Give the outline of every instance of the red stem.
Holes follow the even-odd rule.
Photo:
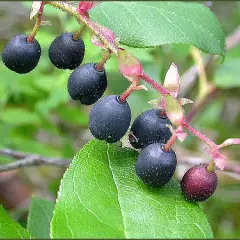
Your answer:
[[[188,122],[186,120],[183,125],[185,127],[196,136],[201,139],[212,148],[216,147],[217,145],[211,140],[206,136],[197,130],[190,126]],[[169,93],[168,90],[163,87],[159,84],[157,83],[149,76],[145,73],[144,73],[140,76],[155,89],[163,95],[165,95]],[[165,151],[169,151],[172,146],[177,138],[176,135],[173,135],[166,144],[164,148]],[[191,120],[194,115],[195,115],[196,111],[195,110],[190,114],[192,115],[188,115],[188,118]]]
[[[170,152],[169,151],[177,138],[177,136],[176,135],[172,135],[170,139],[168,141],[164,146],[164,149],[162,149],[166,152]]]
[[[216,144],[205,135],[200,132],[191,126],[190,125],[186,120],[183,125],[185,128],[186,126],[186,129],[196,136],[202,140],[212,148],[216,148],[217,146],[217,144]]]
[[[149,76],[145,73],[143,72],[141,76],[142,79],[149,84],[160,93],[163,95],[167,95],[169,92],[168,90],[156,82]]]
[[[120,101],[122,102],[126,101],[126,100],[135,89],[135,85],[133,84],[131,84],[127,89],[120,97]]]

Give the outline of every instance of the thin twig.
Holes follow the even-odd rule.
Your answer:
[[[5,165],[1,165],[0,168],[0,172],[7,171],[24,167],[34,166],[45,165],[49,165],[61,167],[67,167],[71,161],[70,159],[52,158],[44,157],[40,155],[20,152],[10,149],[0,149],[0,154],[3,155],[11,157],[16,159],[19,160]]]
[[[71,160],[69,159],[54,158],[50,158],[44,157],[40,155],[33,154],[21,152],[10,149],[0,149],[0,155],[3,155],[11,157],[16,159],[17,161],[4,165],[0,165],[0,172],[8,171],[25,167],[38,166],[49,165],[66,168],[70,164]],[[198,157],[182,157],[178,159],[179,164],[183,164],[194,165],[198,164],[209,163],[209,161]],[[240,165],[236,162],[238,161],[230,161],[232,162],[228,162],[225,168],[225,171],[232,172],[240,175]]]

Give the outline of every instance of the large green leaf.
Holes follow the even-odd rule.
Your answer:
[[[179,43],[191,44],[206,52],[213,54],[219,54],[223,55],[225,51],[225,40],[224,33],[218,21],[213,13],[208,8],[203,5],[198,3],[174,2],[169,2],[103,2],[91,11],[90,15],[98,22],[106,26],[114,31],[116,37],[120,37],[121,43],[135,47],[151,47],[164,44]]]
[[[215,75],[214,81],[217,87],[220,88],[224,89],[239,88],[240,86],[240,76],[239,72],[240,60],[238,59],[234,59],[232,60],[224,62],[222,65],[221,64],[218,68]]]
[[[173,179],[168,185],[161,189],[151,189],[145,185],[136,177],[134,167],[137,155],[135,151],[118,147],[114,144],[110,145],[102,141],[92,140],[77,154],[69,168],[62,179],[52,222],[51,223],[51,236],[54,238],[167,238],[212,238],[212,233],[209,224],[202,210],[198,205],[187,202],[182,195],[178,184]]]
[[[27,228],[33,237],[41,239],[49,239],[50,237],[50,222],[52,218],[54,206],[54,203],[47,200],[35,197],[33,197],[32,200],[29,212],[28,219],[28,223]]]
[[[11,219],[1,205],[0,206],[0,238],[3,239],[10,238],[14,239],[21,238],[30,238],[30,234],[20,225]]]

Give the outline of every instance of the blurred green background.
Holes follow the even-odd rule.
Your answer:
[[[65,31],[77,31],[80,27],[73,18],[64,13],[49,6],[46,6],[43,19],[51,21],[52,26],[42,26],[37,35],[38,40],[42,48],[40,63],[31,73],[24,75],[19,75],[7,69],[1,61],[0,66],[0,148],[10,148],[21,151],[36,153],[46,156],[53,157],[72,158],[92,137],[88,129],[88,114],[91,107],[86,107],[75,101],[71,100],[67,92],[67,81],[71,71],[55,69],[48,58],[48,47],[57,35]],[[227,53],[224,64],[217,63],[216,67],[209,70],[209,80],[217,83],[220,89],[215,98],[193,119],[193,125],[204,132],[218,143],[230,137],[240,137],[240,44]],[[64,169],[53,167],[32,167],[0,174],[0,201],[15,219],[25,226],[29,201],[32,194],[54,200]],[[202,205],[212,227],[215,238],[240,238],[240,175],[219,173],[219,186],[214,196]],[[181,75],[194,64],[190,51],[192,46],[182,45],[167,45],[152,49],[139,49],[127,48],[141,60],[145,71],[160,83],[173,60],[178,66]],[[30,33],[35,21],[29,21],[31,2],[22,2],[0,2],[0,53],[8,40],[16,34],[23,33]],[[240,24],[240,2],[234,1],[212,2],[212,9],[217,16],[225,32],[226,36],[232,33]],[[106,64],[106,68],[108,76],[108,88],[105,94],[120,94],[126,89],[129,83],[118,71],[116,58],[112,57]],[[154,107],[147,102],[160,96],[148,86],[149,92],[141,91],[134,93],[128,98],[132,111],[132,120],[144,110]],[[177,151],[178,157],[198,157],[204,159],[208,159],[203,150],[203,144],[190,135],[184,143],[177,143]],[[86,47],[85,63],[99,61],[101,57],[101,50],[90,43],[89,35],[86,31],[83,37]],[[231,160],[240,161],[240,147],[234,146],[224,150]],[[185,96],[193,100],[196,98],[198,82]],[[180,178],[189,166],[179,165],[175,178]],[[10,158],[0,156],[0,164],[5,164],[12,161]],[[123,141],[124,145],[128,145],[126,137]],[[190,111],[190,105],[185,108]]]

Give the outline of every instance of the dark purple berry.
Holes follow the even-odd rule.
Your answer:
[[[90,111],[89,120],[89,128],[91,132],[94,137],[100,140],[104,140],[109,143],[113,143],[118,141],[124,136],[128,129],[130,125],[131,119],[131,111],[127,101],[122,102],[119,100],[119,96],[114,95],[110,95],[104,97],[98,101]]]
[[[85,45],[82,39],[78,38],[77,40],[73,40],[73,34],[71,33],[65,32],[59,36],[54,39],[49,48],[49,57],[53,65],[60,69],[68,69],[72,70],[79,66],[82,62],[84,57],[85,51]]]
[[[135,168],[138,177],[145,183],[151,186],[155,187],[159,187],[163,186],[169,182],[169,181],[172,177],[175,171],[177,163],[176,155],[174,151],[172,149],[168,152],[163,151],[163,146],[165,145],[158,143],[153,143],[144,148],[139,155],[137,159],[137,162]]]
[[[100,71],[95,68],[96,63],[88,63],[90,64],[85,64],[75,69],[70,76],[68,82],[68,92],[72,99],[76,100],[80,100],[81,103],[85,105],[90,105],[94,103],[99,99],[101,98],[107,86],[107,77],[104,68]]]
[[[37,40],[35,38],[32,43],[27,41],[28,36],[23,34],[21,34],[13,37],[6,45],[3,51],[2,56],[2,60],[6,67],[15,72],[20,74],[24,74],[29,72],[33,70],[37,65],[39,61],[41,54],[41,48]]]
[[[129,140],[132,146],[137,149],[142,148],[153,143],[166,143],[172,135],[170,129],[165,125],[171,125],[171,123],[168,118],[164,115],[161,115],[161,110],[157,109],[152,109],[144,112],[137,117],[133,123],[131,129],[130,128]]]
[[[204,201],[210,197],[214,192],[217,186],[218,180],[217,176],[215,172],[208,172],[206,169],[207,165],[199,165],[191,168],[186,172],[181,181],[181,187],[187,200],[192,201]]]

